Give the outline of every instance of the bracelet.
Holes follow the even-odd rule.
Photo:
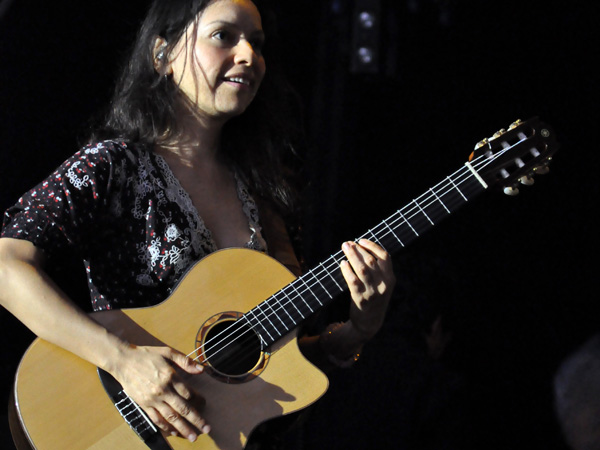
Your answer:
[[[337,358],[331,351],[329,342],[334,331],[342,327],[344,324],[340,322],[329,325],[326,329],[320,336],[319,343],[320,341],[321,348],[327,355],[328,361],[337,367],[342,368],[348,368],[352,366],[358,360],[360,356],[359,352],[354,353],[350,357],[343,359]]]

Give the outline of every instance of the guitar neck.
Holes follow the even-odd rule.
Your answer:
[[[271,345],[320,309],[329,304],[338,296],[348,289],[339,268],[341,261],[345,258],[343,252],[339,251],[260,304],[243,316],[261,337],[265,346]],[[402,249],[486,189],[485,183],[470,164],[463,167],[381,222],[357,239],[368,239],[377,243],[392,254]]]
[[[546,173],[553,154],[559,149],[554,132],[536,117],[525,122],[515,121],[507,130],[501,129],[493,136],[478,143],[469,161],[458,170],[362,235],[357,241],[363,238],[376,242],[392,254],[405,247],[490,186],[501,185],[509,195],[518,194],[518,184],[529,185],[533,183],[532,175]],[[339,251],[244,315],[245,319],[261,338],[265,347],[274,343],[314,313],[331,302],[347,288],[339,266],[344,257],[343,252]]]

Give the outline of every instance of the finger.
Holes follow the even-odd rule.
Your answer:
[[[186,372],[192,374],[197,374],[203,372],[204,369],[203,366],[196,362],[192,359],[177,351],[170,348],[166,350],[164,356],[171,361],[180,368]]]
[[[357,277],[353,269],[348,261],[341,261],[340,268],[343,276],[349,288],[350,292],[353,297],[356,295],[361,295],[365,291],[365,287],[361,280]]]
[[[377,267],[377,259],[367,250],[353,242],[346,242],[342,247],[346,256],[356,275],[366,286],[372,284],[374,271]]]
[[[210,428],[198,413],[187,403],[181,400],[173,400],[170,404],[165,402],[158,409],[160,413],[168,425],[172,428],[174,432],[194,443],[197,438],[199,433],[210,433]]]
[[[369,240],[365,239],[361,239],[358,243],[360,247],[362,247],[366,249],[370,252],[379,260],[385,261],[389,259],[390,257],[389,253],[383,248],[379,245]]]
[[[197,407],[201,407],[206,403],[204,398],[192,389],[189,388],[187,384],[183,381],[179,380],[173,380],[173,388],[177,394],[187,402],[191,402]]]
[[[155,387],[153,390],[153,395],[139,403],[147,413],[151,420],[162,430],[169,433],[193,438],[193,435],[197,434],[195,430],[190,423],[185,424],[185,416],[189,414],[189,407],[183,406],[185,401],[174,389],[176,375],[174,373],[167,384],[161,387]],[[170,405],[178,405],[174,408]]]
[[[169,405],[180,417],[184,419],[197,429],[204,433],[208,433],[210,429],[205,421],[198,411],[195,406],[202,406],[205,402],[204,398],[200,396],[195,396],[187,387],[177,386],[177,389],[183,389],[190,393],[189,397],[174,396],[170,401]],[[191,401],[192,397],[194,397],[194,406]]]
[[[161,415],[162,421],[166,422],[171,430],[171,434],[177,434],[187,439],[191,442],[193,442],[197,439],[198,433],[196,429],[180,414],[169,405],[166,403],[161,404],[163,405],[157,407],[157,412]]]
[[[193,392],[186,387],[182,382],[173,381],[171,386],[172,390],[168,393],[162,394],[162,401],[154,407],[148,407],[144,408],[153,422],[162,430],[169,433],[183,436],[192,442],[197,438],[198,430],[202,433],[208,433],[210,428],[194,407],[189,400],[195,396]],[[204,404],[204,399],[198,395],[198,403]],[[178,394],[178,390],[184,392],[187,398],[185,398]]]
[[[377,259],[377,264],[382,270],[381,279],[386,281],[386,284],[390,284],[393,286],[395,283],[395,277],[393,269],[392,259],[389,253],[385,249],[373,242],[365,239],[361,239],[358,243],[360,247],[364,248],[373,254]]]
[[[159,428],[163,431],[170,434],[172,433],[176,433],[174,429],[158,411],[154,408],[149,407],[145,407],[144,410],[147,414],[151,421]]]

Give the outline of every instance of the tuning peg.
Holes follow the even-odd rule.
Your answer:
[[[549,167],[546,165],[541,165],[534,168],[534,170],[535,174],[540,175],[544,175],[549,173],[550,171]]]
[[[509,186],[504,188],[504,193],[509,196],[515,196],[519,194],[519,189],[515,187]]]
[[[489,138],[489,140],[493,140],[498,138],[507,132],[506,131],[505,129],[500,129],[500,130],[496,132],[493,136]]]
[[[476,150],[488,144],[489,143],[489,139],[486,138],[476,144],[474,149]]]
[[[524,176],[519,179],[520,183],[524,185],[529,186],[533,185],[535,182],[535,180],[530,176]]]
[[[509,129],[509,131],[514,129],[521,125],[523,123],[522,120],[518,119],[510,125],[508,131]]]

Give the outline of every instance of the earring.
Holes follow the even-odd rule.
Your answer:
[[[155,61],[158,62],[162,62],[165,58],[166,54],[165,53],[167,46],[167,42],[163,41],[160,46],[159,48],[155,49],[156,53],[154,57]]]
[[[164,75],[164,78],[167,78],[167,73],[169,70],[168,66],[169,66],[168,56],[166,52],[167,47],[167,43],[163,39],[163,41],[159,47],[155,49],[156,52],[154,56],[154,67],[157,73]]]

